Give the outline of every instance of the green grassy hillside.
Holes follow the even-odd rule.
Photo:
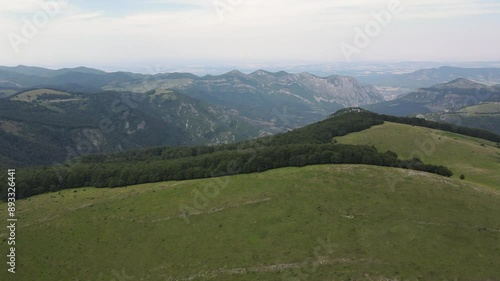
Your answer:
[[[358,165],[324,165],[298,168],[285,168],[258,174],[238,175],[224,178],[156,183],[117,189],[103,189],[87,188],[46,194],[19,201],[17,238],[18,256],[17,274],[13,276],[2,270],[0,280],[107,280],[263,280],[496,280],[500,279],[500,192],[464,181],[408,170]],[[2,227],[1,250],[6,253],[6,234]],[[490,149],[478,146],[475,150]]]
[[[105,154],[93,155],[66,162],[64,166],[51,166],[20,170],[18,184],[20,191],[17,198],[24,198],[44,193],[87,186],[102,187],[115,187],[173,180],[187,180],[259,172],[286,167],[300,167],[319,164],[365,164],[389,167],[405,168],[448,176],[453,174],[448,168],[441,165],[430,165],[423,163],[418,159],[399,159],[394,152],[380,153],[374,146],[360,145],[344,145],[333,142],[336,137],[367,129],[375,125],[383,124],[383,118],[393,118],[389,116],[382,116],[354,108],[341,111],[320,122],[283,134],[232,144],[213,146],[183,147],[159,147],[109,155]],[[472,135],[483,135],[500,140],[500,136],[487,132],[458,127],[456,128],[444,128],[450,130],[461,130]],[[412,119],[394,117],[400,122],[417,123],[429,126],[443,125],[416,118]],[[7,188],[0,187],[1,196],[5,201],[7,197]]]
[[[500,103],[483,103],[481,104],[468,107],[467,107],[457,111],[459,113],[460,113],[471,115],[480,114],[495,115],[500,114]]]
[[[11,98],[10,97],[11,100],[20,101],[30,102],[38,100],[38,98],[42,96],[42,95],[46,95],[59,96],[64,99],[72,95],[70,94],[65,92],[49,89],[34,89],[36,90],[31,90],[18,94]]]
[[[390,150],[396,152],[400,157],[404,158],[419,157],[426,163],[433,164],[438,163],[446,166],[450,168],[456,178],[463,174],[466,181],[482,184],[493,188],[500,189],[500,150],[495,143],[484,140],[432,129],[414,126],[385,122],[383,125],[375,126],[369,129],[337,138],[338,143],[353,144],[362,144],[373,145],[380,151],[385,151]]]

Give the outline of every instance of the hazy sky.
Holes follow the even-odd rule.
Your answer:
[[[393,1],[361,0],[80,0],[0,0],[0,65],[14,65],[21,64],[57,67],[61,66],[124,67],[155,62],[159,64],[249,64],[261,62],[290,63],[307,63],[347,61],[341,47],[350,46],[350,51],[357,50],[349,57],[353,61],[450,61],[500,60],[500,1],[454,0],[401,0],[402,11],[392,14],[388,7]],[[368,25],[370,33],[369,42],[355,43],[356,27],[363,31]],[[374,13],[383,14],[385,19],[390,12],[391,20],[382,25],[374,23]],[[54,12],[42,8],[47,2]]]

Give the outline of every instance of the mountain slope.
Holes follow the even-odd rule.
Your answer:
[[[18,202],[19,218],[17,229],[18,271],[14,278],[19,281],[80,280],[219,280],[223,281],[256,280],[316,280],[320,281],[341,280],[495,280],[499,279],[500,198],[498,193],[457,180],[406,170],[358,165],[324,165],[311,167],[280,169],[263,173],[202,180],[157,183],[118,189],[98,189],[90,188],[47,194]],[[6,234],[3,230],[0,247],[6,251]],[[7,271],[0,272],[1,280],[10,280]],[[397,179],[393,186],[387,174]],[[1,202],[0,207],[5,210],[6,204]]]
[[[442,112],[424,115],[423,118],[433,121],[450,123],[470,127],[486,130],[500,134],[500,103],[496,102],[492,103],[482,103],[478,105],[471,106],[452,111]]]
[[[444,83],[459,78],[464,78],[486,84],[500,84],[500,68],[464,68],[444,66],[437,68],[419,70],[411,73],[401,74],[374,74],[366,76],[360,76],[356,78],[365,83],[382,86],[398,87],[412,89],[431,87],[433,85]]]
[[[160,89],[173,89],[181,92],[188,96],[222,107],[226,110],[235,112],[243,116],[250,122],[267,132],[276,133],[303,126],[322,119],[330,113],[342,108],[376,103],[384,100],[380,92],[374,87],[360,83],[352,77],[342,76],[318,77],[308,73],[293,74],[284,72],[273,73],[261,70],[248,74],[244,74],[238,71],[232,71],[223,75],[199,77],[188,73],[169,73],[149,75],[120,72],[108,73],[97,70],[82,67],[70,69],[51,70],[33,67],[19,66],[17,67],[0,67],[0,87],[11,89],[52,88],[65,91],[95,93],[106,91],[144,93]]]
[[[74,72],[90,74],[96,74],[101,75],[106,74],[106,72],[95,69],[85,67],[67,68],[57,70],[53,70],[39,67],[35,67],[20,65],[15,67],[10,67],[0,66],[0,70],[12,72],[20,74],[27,75],[42,77],[53,77],[64,74],[68,72]]]
[[[210,179],[159,182],[111,189],[86,187],[72,190],[62,190],[18,200],[17,243],[18,269],[16,280],[137,280],[317,280],[321,281],[340,280],[495,280],[499,278],[500,200],[500,150],[490,141],[415,126],[383,122],[391,118],[405,122],[418,122],[430,126],[437,125],[426,120],[384,116],[353,108],[342,110],[323,121],[288,133],[247,142],[220,146],[151,149],[110,155],[84,157],[80,162],[88,166],[84,169],[67,162],[70,179],[102,177],[101,172],[114,165],[118,170],[103,177],[114,177],[121,173],[127,180],[136,175],[146,176],[154,170],[146,164],[157,161],[160,174],[200,172],[195,165],[213,166]],[[389,150],[399,153],[401,158],[418,157],[437,164],[446,163],[453,167],[455,178],[450,178],[409,169],[403,169],[362,165],[322,165],[277,169],[261,173],[218,177],[221,168],[230,173],[244,172],[244,167],[274,164],[285,159],[295,164],[301,155],[310,160],[324,156],[335,158],[384,159],[398,156],[392,152],[374,154],[375,147],[381,152]],[[16,177],[19,198],[25,191],[26,169],[18,169]],[[33,181],[42,186],[52,178],[51,167],[41,171],[42,178]],[[337,154],[346,148],[345,142],[373,145],[360,147]],[[0,248],[7,248],[7,232],[0,233]],[[169,165],[169,160],[187,159],[183,165]],[[225,149],[234,150],[229,154],[219,154]],[[8,273],[3,271],[0,278],[5,279]],[[205,155],[201,162],[192,160]],[[464,180],[455,177],[463,172]],[[470,134],[483,132],[471,129]],[[6,209],[6,203],[0,203],[0,207]]]
[[[324,78],[315,76],[308,73],[292,74],[284,72],[273,73],[261,70],[247,75],[237,71],[218,76],[208,76],[195,80],[188,84],[177,87],[184,93],[211,103],[235,109],[252,119],[260,121],[272,120],[274,118],[287,119],[277,121],[286,122],[289,127],[293,128],[317,121],[328,114],[342,108],[370,104],[383,101],[381,94],[373,87],[358,83],[354,78],[345,76],[332,76]],[[280,118],[281,114],[286,118]]]
[[[489,86],[471,81],[466,79],[460,78],[447,83],[431,86],[433,87],[419,89],[391,101],[365,106],[368,110],[379,113],[400,116],[405,116],[419,114],[424,114],[442,112],[452,110],[456,110],[468,106],[475,105],[486,102],[500,102],[500,87]]]
[[[51,70],[43,68],[33,67],[19,66],[17,67],[0,67],[0,87],[21,89],[40,88],[44,87],[55,88],[62,90],[86,92],[100,92],[102,87],[113,82],[121,82],[144,78],[144,75],[139,75],[131,73],[121,72],[108,73],[99,70],[82,67],[67,69]]]
[[[230,144],[214,146],[180,147],[160,147],[113,154],[90,155],[68,161],[63,165],[19,170],[21,177],[18,183],[21,188],[18,198],[24,198],[43,193],[82,186],[113,187],[171,180],[184,180],[229,175],[259,172],[285,167],[299,167],[318,164],[365,164],[390,167],[396,167],[428,172],[448,177],[463,171],[461,169],[451,170],[437,161],[433,164],[424,163],[417,155],[399,156],[392,151],[378,150],[372,145],[354,145],[338,144],[337,138],[353,132],[360,132],[385,122],[395,122],[408,125],[410,129],[417,126],[442,130],[446,134],[458,134],[474,138],[481,138],[484,142],[475,142],[476,146],[489,147],[500,141],[500,135],[486,131],[433,122],[417,118],[405,118],[375,114],[358,108],[342,109],[325,120],[283,134]],[[487,165],[496,166],[495,162],[488,158]],[[1,192],[4,199],[6,195],[5,187]],[[398,139],[395,134],[392,141]]]
[[[144,94],[123,94],[111,92],[92,94],[69,93],[47,89],[39,89],[19,93],[0,102],[0,140],[1,154],[5,161],[1,164],[15,166],[49,164],[53,162],[62,162],[70,158],[91,153],[112,153],[124,150],[156,146],[171,145],[175,146],[225,143],[248,139],[259,135],[259,130],[236,114],[176,92],[161,90]]]

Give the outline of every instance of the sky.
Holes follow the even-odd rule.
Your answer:
[[[0,65],[32,65],[56,68],[61,67],[85,66],[116,70],[163,65],[174,65],[187,69],[191,66],[238,65],[247,66],[263,64],[270,65],[293,65],[336,62],[351,63],[367,61],[444,61],[500,61],[500,1],[484,0],[382,0],[199,0],[0,0]]]

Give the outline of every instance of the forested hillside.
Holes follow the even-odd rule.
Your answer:
[[[0,99],[0,157],[2,166],[19,167],[51,164],[57,162],[61,163],[71,158],[94,153],[114,153],[128,150],[167,145],[174,146],[228,143],[257,137],[261,131],[238,114],[173,91],[165,90],[157,90],[142,94],[106,92],[92,94],[57,91],[49,89],[37,89],[18,93],[7,99]]]
[[[498,138],[495,134],[478,130],[456,127],[446,127],[441,124],[418,119],[399,118],[375,114],[358,108],[352,108],[340,111],[325,120],[288,133],[238,143],[215,146],[177,147],[161,147],[115,154],[91,155],[72,159],[63,164],[31,169],[23,169],[18,172],[19,180],[20,197],[26,197],[50,191],[87,186],[108,187],[116,187],[135,184],[171,180],[181,180],[266,171],[272,169],[291,166],[299,167],[316,164],[367,164],[412,169],[450,176],[454,173],[444,166],[423,164],[420,159],[399,159],[396,153],[389,151],[377,151],[374,147],[337,144],[335,138],[353,132],[361,131],[390,120],[391,121],[423,126],[440,128],[493,139]]]

